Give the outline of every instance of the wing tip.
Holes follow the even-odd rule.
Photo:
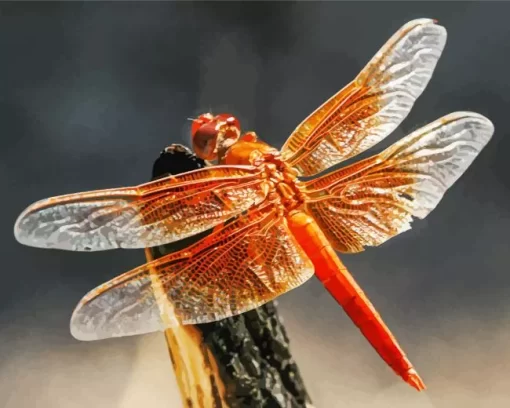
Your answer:
[[[87,294],[78,304],[75,308],[72,314],[70,321],[69,327],[71,335],[77,340],[82,341],[92,341],[101,340],[111,336],[107,336],[101,335],[101,331],[96,329],[89,324],[83,320],[84,316],[86,319],[86,314],[84,315],[81,313],[84,305],[85,307],[87,303],[83,301],[87,298]]]
[[[70,332],[73,337],[77,340],[82,341],[91,341],[96,339],[91,335],[84,330],[83,329],[83,325],[80,321],[79,314],[81,307],[83,303],[82,299],[76,306],[72,313],[69,325]]]
[[[23,245],[34,247],[40,247],[40,245],[37,245],[37,241],[30,238],[30,234],[28,230],[22,225],[28,222],[28,217],[32,211],[32,208],[38,203],[34,203],[26,208],[17,218],[14,224],[13,233],[15,238],[17,242]]]
[[[70,333],[76,340],[84,342],[89,342],[114,338],[129,337],[153,333],[158,331],[162,331],[175,326],[146,328],[142,329],[134,327],[134,330],[129,330],[125,327],[118,325],[115,327],[102,326],[91,320],[87,320],[87,314],[82,312],[83,301],[81,301],[75,309],[71,317],[69,327]]]
[[[406,28],[409,29],[417,26],[432,25],[445,28],[441,24],[440,26],[438,19],[432,18],[417,18],[412,20],[405,24],[402,28]]]
[[[481,141],[484,146],[489,142],[493,135],[495,130],[495,127],[492,121],[485,116],[481,114],[475,112],[469,111],[457,111],[444,116],[438,120],[444,123],[452,121],[464,120],[473,125],[477,124],[481,131],[476,132],[481,136]]]
[[[440,24],[437,19],[429,18],[419,18],[410,21],[401,28],[399,32],[407,33],[415,29],[421,29],[426,28],[434,30],[436,36],[440,39],[438,44],[441,51],[444,47],[446,43],[447,37],[447,31],[445,27]]]
[[[55,247],[46,239],[37,238],[37,225],[41,222],[31,216],[37,217],[37,213],[49,203],[50,199],[46,198],[32,203],[21,212],[14,223],[13,233],[16,240],[19,243],[26,246],[38,248],[43,248],[50,249]],[[67,249],[66,247],[61,249]]]
[[[27,245],[23,236],[23,231],[20,227],[21,221],[21,216],[18,216],[18,217],[14,225],[13,232],[14,237],[18,243],[25,245]]]
[[[71,322],[70,327],[70,332],[71,334],[75,339],[79,341],[86,342],[99,340],[103,339],[95,333],[90,333],[83,331],[81,328],[74,326]]]

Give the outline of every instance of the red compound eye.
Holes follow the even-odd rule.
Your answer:
[[[192,137],[194,137],[196,133],[200,128],[200,127],[209,123],[213,120],[214,116],[210,113],[204,113],[206,114],[202,114],[195,119],[193,121],[191,127],[191,133]]]
[[[233,115],[224,113],[214,116],[210,113],[206,113],[199,116],[193,120],[191,128],[192,144],[196,155],[205,160],[213,160],[217,158],[218,148],[217,143],[223,143],[227,140],[237,140],[240,134],[240,123]],[[218,142],[218,135],[221,131],[222,139]]]

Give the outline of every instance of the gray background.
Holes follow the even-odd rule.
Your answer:
[[[0,115],[1,119],[0,180],[2,186],[0,240],[3,263],[0,288],[0,407],[159,407],[178,406],[178,396],[161,334],[86,343],[75,341],[68,332],[68,322],[74,306],[90,288],[143,262],[143,251],[114,251],[102,253],[72,253],[26,248],[16,243],[11,232],[16,217],[29,203],[45,197],[85,190],[137,184],[149,180],[152,163],[162,148],[170,143],[188,143],[189,123],[186,118],[208,110],[233,112],[248,130],[256,130],[262,138],[279,147],[297,124],[324,100],[352,79],[387,39],[404,23],[418,17],[435,17],[449,30],[448,42],[433,79],[404,124],[375,151],[432,120],[455,110],[472,110],[486,115],[495,123],[496,136],[427,220],[415,222],[412,230],[375,249],[342,258],[364,288],[429,386],[427,393],[420,395],[400,381],[382,362],[315,279],[281,298],[280,304],[291,338],[293,349],[316,407],[504,407],[510,404],[508,381],[510,326],[509,232],[510,228],[509,128],[509,3],[418,2],[408,3],[211,3],[173,3],[0,3]]]

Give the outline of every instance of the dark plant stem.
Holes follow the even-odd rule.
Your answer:
[[[185,405],[189,407],[219,408],[258,407],[292,408],[311,407],[310,399],[307,393],[296,363],[292,357],[289,346],[289,340],[276,308],[276,302],[270,302],[260,307],[243,314],[212,323],[190,326],[184,326],[166,331],[166,339]],[[184,146],[173,145],[163,151],[153,166],[153,179],[172,174],[176,174],[204,167],[205,163]],[[157,258],[186,247],[211,232],[207,231],[194,237],[149,250],[148,257]],[[193,355],[195,358],[184,358],[182,347],[186,347],[186,355]],[[185,366],[194,364],[194,368]]]

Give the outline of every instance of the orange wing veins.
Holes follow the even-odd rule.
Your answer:
[[[482,115],[469,112],[457,112],[445,116],[414,132],[376,155],[303,184],[307,195],[306,210],[314,218],[335,249],[344,252],[360,252],[367,246],[377,246],[394,236],[409,229],[413,217],[424,218],[435,208],[448,188],[460,177],[491,138],[494,128],[491,122]]]
[[[429,81],[444,47],[446,39],[446,30],[429,19],[418,19],[408,23],[395,33],[352,82],[328,100],[301,123],[293,132],[281,150],[284,160],[298,170],[302,176],[311,176],[360,153],[378,143],[392,132],[405,118]]]
[[[71,323],[72,334],[78,339],[89,340],[146,333],[166,329],[169,325],[206,323],[242,313],[259,306],[302,284],[313,275],[313,267],[309,259],[289,231],[285,219],[278,217],[271,205],[263,205],[214,230],[211,234],[192,246],[176,253],[172,253],[126,273],[98,287],[85,296],[74,311]],[[159,304],[169,302],[173,316],[161,316]],[[161,287],[159,292],[154,289],[151,273],[157,275]],[[157,293],[165,293],[165,299],[158,298]]]
[[[250,166],[215,166],[157,180],[134,187],[86,192],[55,197],[37,202],[26,209],[20,216],[15,225],[15,237],[22,243],[30,246],[81,251],[93,251],[117,248],[141,248],[161,245],[188,237],[207,230],[264,201],[267,193],[266,182],[260,169]]]

